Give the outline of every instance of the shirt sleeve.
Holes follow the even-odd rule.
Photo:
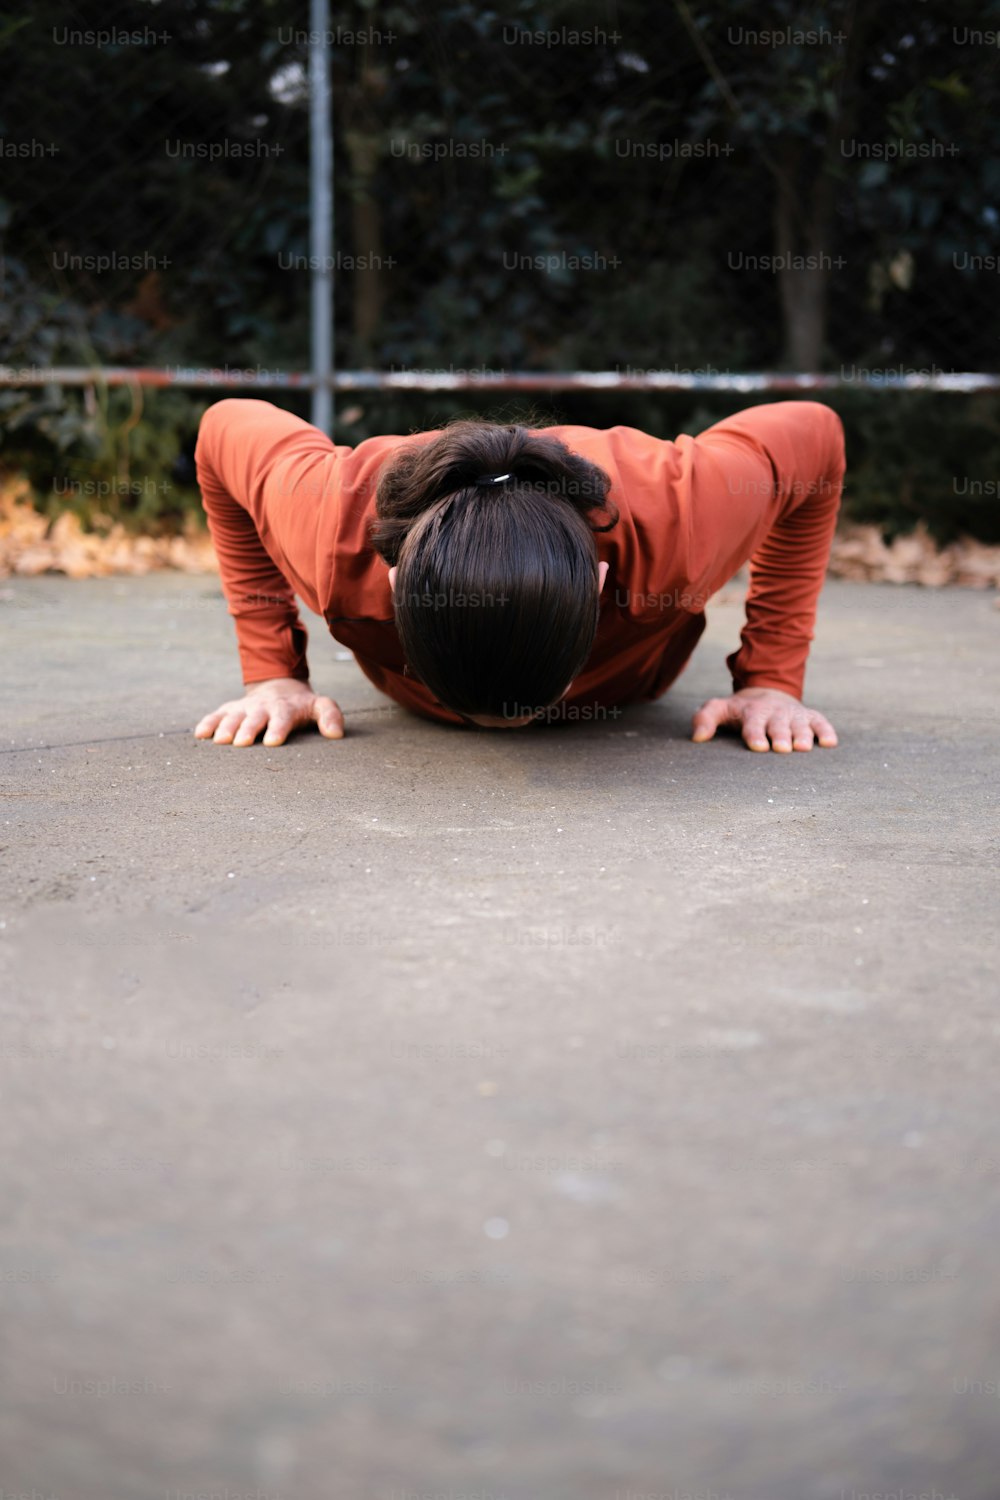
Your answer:
[[[202,418],[195,454],[198,479],[230,614],[234,617],[244,683],[248,684],[277,676],[308,680],[307,633],[300,619],[295,599],[296,591],[314,611],[323,613],[322,560],[316,555],[323,507],[331,492],[338,462],[353,450],[337,447],[319,429],[266,401],[227,398],[209,407]]]
[[[694,440],[698,459],[692,468],[703,496],[707,484],[712,490],[712,501],[695,509],[695,528],[702,518],[718,537],[727,533],[727,513],[733,523],[729,530],[744,538],[743,556],[718,547],[725,566],[710,582],[717,588],[749,557],[750,581],[740,648],[727,658],[735,690],[750,686],[773,687],[801,699],[807,659],[841,497],[845,466],[844,436],[841,420],[830,407],[811,401],[786,401],[750,408],[720,422]]]

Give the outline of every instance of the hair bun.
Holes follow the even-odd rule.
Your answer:
[[[607,531],[618,521],[617,509],[606,500],[612,483],[606,472],[543,430],[458,418],[429,442],[402,448],[382,468],[376,490],[376,518],[371,535],[375,548],[390,565],[396,565],[404,539],[417,520],[432,507],[465,494],[472,498],[506,483],[536,487],[549,496],[566,501],[585,518],[593,531]],[[591,514],[603,510],[611,516],[606,525],[596,525]]]

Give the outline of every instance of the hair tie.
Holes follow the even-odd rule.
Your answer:
[[[497,475],[483,475],[476,478],[474,484],[496,484],[512,478],[512,474],[508,473]]]

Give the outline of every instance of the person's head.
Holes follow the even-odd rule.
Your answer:
[[[460,419],[429,442],[404,448],[381,469],[371,541],[391,569],[395,617],[409,673],[424,684],[441,704],[464,717],[511,726],[558,701],[587,661],[597,629],[600,587],[607,567],[599,568],[594,533],[612,528],[618,512],[606,501],[611,482],[605,472],[552,437],[526,427]]]

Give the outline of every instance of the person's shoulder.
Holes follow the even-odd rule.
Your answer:
[[[381,434],[362,439],[348,450],[354,463],[360,466],[376,465],[380,466],[403,450],[412,447],[425,445],[441,435],[441,429],[418,431],[407,434]]]
[[[641,444],[660,443],[664,441],[642,430],[626,425],[618,424],[613,426],[603,428],[579,425],[556,425],[543,428],[537,430],[558,438],[570,445],[576,442],[603,442],[616,445],[635,443]]]
[[[336,489],[342,499],[350,499],[373,510],[379,476],[385,465],[406,448],[427,443],[441,434],[436,430],[404,434],[381,434],[362,439],[355,445],[337,449],[338,459]]]
[[[385,456],[399,448],[412,445],[421,446],[442,435],[443,429],[416,430],[407,434],[378,434],[359,440],[351,451],[373,456]]]
[[[655,498],[662,495],[664,485],[675,473],[679,459],[677,447],[672,441],[658,438],[642,430],[625,425],[602,428],[566,425],[546,429],[549,434],[560,439],[570,448],[608,472],[613,482],[613,492],[619,503],[626,496],[631,509],[640,505],[645,497]]]
[[[672,442],[633,427],[619,424],[608,428],[568,425],[555,426],[543,429],[547,434],[560,439],[570,448],[587,456],[603,453],[626,463],[632,458],[647,462],[653,454],[667,454],[674,446]]]

